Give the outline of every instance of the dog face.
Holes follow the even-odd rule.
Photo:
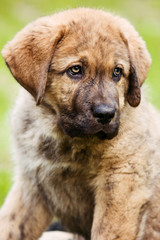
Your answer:
[[[90,24],[85,24],[82,29],[77,30],[79,23],[72,23],[68,34],[64,38],[55,51],[50,67],[49,73],[50,85],[46,92],[45,100],[51,104],[54,108],[58,117],[60,125],[65,133],[73,137],[77,136],[90,135],[95,134],[102,138],[106,138],[110,139],[116,135],[118,130],[120,110],[124,105],[127,88],[127,79],[130,67],[128,59],[128,51],[123,41],[120,42],[115,40],[117,35],[107,30],[106,32],[96,29],[97,26],[93,26],[90,32],[91,27]],[[78,38],[78,41],[73,40]],[[85,30],[85,36],[83,33]]]
[[[2,53],[12,73],[21,85],[27,89],[35,98],[38,104],[44,102],[53,109],[58,122],[61,127],[66,134],[72,137],[82,137],[88,135],[95,135],[102,139],[111,139],[117,135],[120,121],[120,114],[127,102],[134,107],[138,106],[140,102],[140,87],[145,79],[151,62],[150,57],[147,51],[144,43],[130,24],[125,20],[103,12],[103,11],[87,9],[75,9],[60,13],[51,17],[45,17],[33,23],[20,32],[5,48]]]

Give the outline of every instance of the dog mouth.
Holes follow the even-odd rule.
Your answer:
[[[101,140],[109,140],[117,136],[118,132],[118,127],[115,131],[114,129],[114,132],[110,133],[105,133],[104,131],[100,131],[95,134],[95,136],[99,138]]]
[[[107,118],[107,122],[104,118],[100,119],[95,116],[93,118],[92,114],[85,115],[83,114],[76,115],[72,114],[61,114],[60,118],[59,119],[59,124],[64,133],[69,136],[73,138],[76,137],[83,138],[88,137],[86,138],[91,138],[96,137],[101,140],[105,140],[107,139],[109,140],[117,136],[119,128],[120,121],[119,120],[119,111],[114,112],[114,116],[110,119]],[[104,120],[104,122],[101,121]]]
[[[96,125],[86,127],[87,125],[88,124],[81,126],[83,125],[77,125],[75,122],[71,124],[66,124],[66,122],[63,122],[61,121],[60,125],[64,133],[69,136],[73,138],[76,137],[83,138],[88,137],[86,138],[91,137],[91,138],[96,137],[101,140],[109,140],[117,136],[119,127],[119,121],[117,121],[113,124],[109,124],[109,123],[105,125],[98,124]]]

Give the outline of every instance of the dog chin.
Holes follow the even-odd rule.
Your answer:
[[[115,128],[111,130],[110,128],[110,131],[105,131],[101,130],[97,132],[92,131],[88,132],[83,131],[82,129],[78,129],[77,127],[77,129],[73,128],[67,129],[62,128],[64,133],[72,138],[76,137],[81,138],[86,138],[84,137],[91,138],[96,137],[101,140],[110,140],[117,136],[118,132],[118,127]]]
[[[103,131],[101,131],[94,135],[97,137],[101,140],[110,140],[117,136],[118,132],[118,130],[117,128],[114,132],[110,133],[106,133]]]

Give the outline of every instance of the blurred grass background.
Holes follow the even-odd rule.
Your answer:
[[[12,39],[15,34],[29,22],[41,16],[52,14],[54,12],[68,8],[81,6],[101,8],[108,10],[124,17],[128,18],[135,27],[146,42],[148,48],[153,60],[153,63],[148,76],[147,82],[150,87],[150,99],[155,106],[160,109],[160,0],[82,0],[39,0],[1,0],[0,15],[0,50],[4,46],[6,42]],[[18,85],[11,75],[0,55],[0,205],[1,205],[11,185],[12,179],[13,166],[10,161],[11,157],[10,125],[9,121],[10,111],[15,101],[19,86]]]

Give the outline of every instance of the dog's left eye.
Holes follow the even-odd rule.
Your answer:
[[[67,70],[67,72],[68,76],[72,78],[77,78],[75,79],[79,78],[78,79],[82,77],[83,73],[82,67],[80,65],[76,65],[71,67]]]
[[[114,81],[119,81],[121,77],[122,73],[122,69],[118,67],[117,66],[114,70],[112,77]]]

